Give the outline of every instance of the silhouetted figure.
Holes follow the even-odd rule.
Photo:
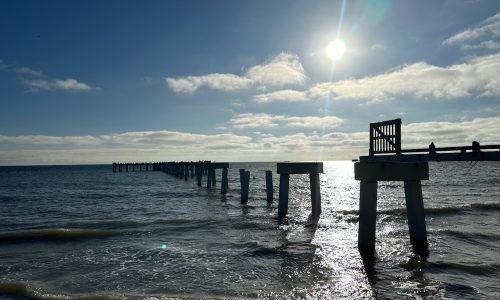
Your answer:
[[[436,148],[433,142],[431,142],[431,144],[429,146],[429,154],[433,155],[436,154]]]

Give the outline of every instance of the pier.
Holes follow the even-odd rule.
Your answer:
[[[360,181],[359,215],[358,248],[365,250],[375,250],[375,244],[377,199],[377,187],[379,181],[402,181],[404,185],[405,199],[407,214],[410,240],[413,245],[419,247],[427,247],[427,233],[425,217],[424,200],[422,194],[421,180],[429,180],[429,172],[428,161],[500,161],[500,145],[491,145],[483,146],[474,140],[471,146],[445,147],[436,147],[433,141],[427,148],[407,149],[401,149],[401,119],[395,119],[376,123],[371,123],[369,128],[370,142],[369,155],[360,157],[354,167],[355,179]]]
[[[415,247],[428,247],[424,203],[421,180],[429,180],[429,161],[445,162],[450,161],[500,161],[500,145],[482,145],[475,141],[469,146],[445,147],[438,147],[432,142],[425,148],[401,149],[401,119],[396,119],[369,124],[369,155],[360,157],[354,164],[354,178],[360,182],[358,238],[358,249],[373,251],[375,247],[378,181],[396,181],[403,182],[410,240]],[[217,186],[217,174],[216,170],[221,169],[221,195],[227,194],[229,187],[228,179],[229,163],[224,162],[198,161],[192,162],[119,163],[113,163],[113,172],[162,171],[182,180],[196,179],[197,185],[203,187],[203,176],[206,176],[206,188],[211,189]],[[276,165],[279,182],[278,218],[283,219],[288,213],[289,187],[289,175],[300,174],[309,174],[311,202],[311,215],[317,221],[322,211],[320,187],[320,175],[323,171],[323,162],[281,162]],[[250,171],[239,169],[241,204],[248,204],[250,185]],[[273,200],[273,194],[272,171],[268,170],[265,174],[266,188],[266,198],[269,205]]]

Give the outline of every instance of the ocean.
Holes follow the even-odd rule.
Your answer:
[[[220,194],[220,169],[216,188],[197,187],[196,180],[185,181],[162,172],[131,172],[113,173],[110,165],[0,167],[0,299],[7,299],[362,299],[500,299],[500,162],[430,162],[430,180],[422,182],[429,243],[428,256],[414,249],[409,241],[403,186],[401,182],[380,182],[378,192],[377,241],[375,254],[361,254],[357,247],[359,184],[353,177],[353,163],[349,161],[331,161],[324,164],[325,173],[320,175],[323,212],[317,224],[310,221],[309,177],[302,175],[290,176],[290,201],[287,219],[280,221],[277,217],[277,205],[279,178],[276,174],[276,163],[230,163],[228,195]],[[247,204],[240,204],[239,167],[251,171],[249,200]],[[265,170],[273,170],[275,200],[269,205],[266,200]]]

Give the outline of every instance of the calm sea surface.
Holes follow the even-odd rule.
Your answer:
[[[220,172],[216,189],[199,188],[194,180],[185,181],[161,172],[112,173],[111,166],[70,166],[0,167],[0,299],[62,299],[107,297],[122,299],[188,299],[211,298],[224,299],[411,298],[500,299],[500,162],[430,163],[431,179],[422,183],[430,247],[428,257],[420,256],[409,242],[402,184],[397,182],[379,183],[376,254],[369,256],[361,255],[357,248],[359,183],[353,179],[353,162],[325,162],[325,173],[321,175],[322,215],[316,227],[308,220],[310,209],[308,176],[290,176],[289,218],[282,223],[277,220],[278,177],[275,172],[275,163],[233,163],[229,171],[229,193],[224,196],[220,194]],[[245,168],[251,172],[249,203],[240,204],[238,168]],[[275,200],[270,206],[266,202],[264,170],[274,170]]]

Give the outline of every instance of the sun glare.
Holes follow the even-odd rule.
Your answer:
[[[341,40],[336,39],[329,43],[325,51],[327,56],[333,61],[335,61],[341,58],[344,54],[346,50],[346,48],[345,43]]]

